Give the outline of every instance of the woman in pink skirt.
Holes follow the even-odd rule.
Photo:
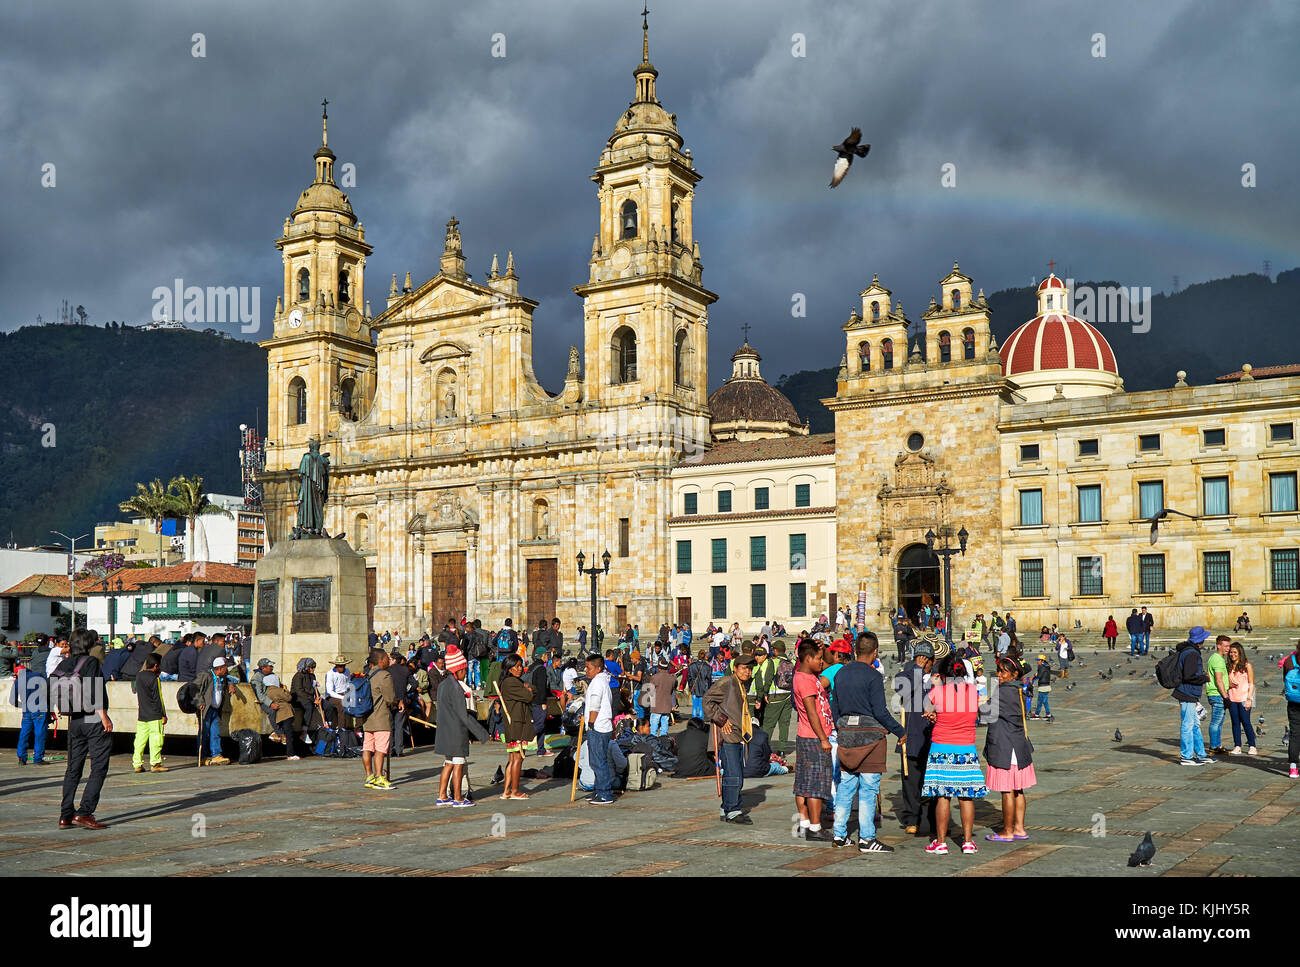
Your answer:
[[[1032,746],[1026,732],[1023,704],[1020,700],[1020,683],[1021,669],[1016,662],[1004,657],[997,660],[997,701],[992,719],[988,723],[984,753],[987,770],[986,786],[990,791],[1002,792],[1003,828],[1001,832],[987,835],[985,840],[1004,843],[1028,839],[1025,824],[1026,801],[1025,790],[1037,784],[1032,761]]]

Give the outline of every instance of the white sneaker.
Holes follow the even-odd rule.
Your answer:
[[[287,761],[299,761],[300,757],[296,755],[287,756]]]
[[[1251,756],[1255,756],[1258,754],[1255,746],[1250,746],[1247,754]]]
[[[1242,751],[1240,746],[1236,746],[1230,750],[1229,754],[1234,755],[1241,755]]]

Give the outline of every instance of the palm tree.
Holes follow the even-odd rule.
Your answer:
[[[169,486],[165,488],[160,479],[156,478],[148,484],[136,483],[137,491],[136,495],[119,503],[120,510],[133,516],[147,520],[153,525],[156,533],[161,534],[162,523],[166,520],[174,517],[175,500]],[[158,567],[163,565],[161,540],[158,549]]]
[[[203,489],[204,478],[198,476],[191,478],[177,476],[170,481],[168,488],[173,504],[175,517],[186,520],[192,558],[198,558],[198,548],[195,529],[197,518],[205,516],[222,516],[230,519],[234,516],[223,508],[210,502]],[[204,559],[206,559],[206,535],[204,541],[205,548]]]

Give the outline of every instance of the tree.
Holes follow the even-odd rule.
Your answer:
[[[119,503],[120,510],[133,516],[147,520],[154,525],[155,532],[161,534],[162,523],[168,519],[174,519],[177,515],[175,510],[177,503],[171,484],[165,488],[160,479],[156,478],[148,484],[136,483],[137,491],[135,496]],[[163,566],[161,540],[158,552],[158,566]]]
[[[197,519],[204,516],[222,516],[229,519],[234,517],[230,512],[210,502],[203,489],[204,478],[200,476],[190,478],[179,476],[172,479],[168,486],[168,491],[172,494],[174,515],[178,518],[186,520],[192,559],[199,559],[197,536],[195,529]],[[207,544],[205,535],[203,557],[200,559],[206,560]]]

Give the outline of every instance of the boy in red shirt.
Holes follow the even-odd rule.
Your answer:
[[[800,644],[792,691],[797,718],[794,792],[803,838],[810,841],[831,841],[832,830],[823,829],[820,823],[823,801],[830,801],[832,768],[830,734],[832,727],[829,698],[819,678],[824,666],[820,644],[810,638]]]

